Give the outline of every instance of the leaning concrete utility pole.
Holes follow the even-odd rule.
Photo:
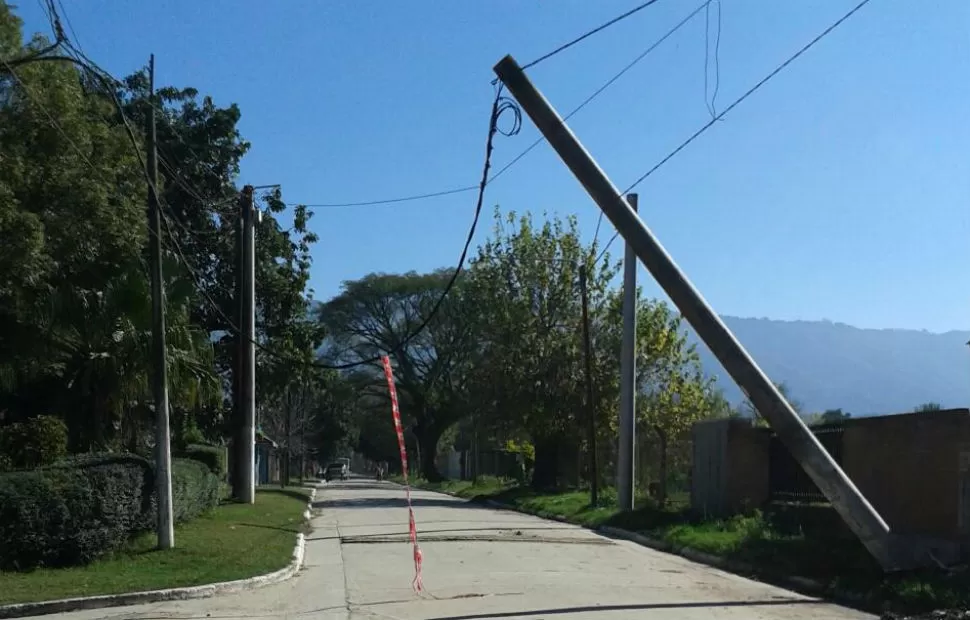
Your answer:
[[[512,56],[506,56],[493,69],[562,160],[635,252],[684,317],[775,431],[783,443],[884,570],[895,570],[902,567],[889,527],[824,448],[789,404],[687,278],[565,123],[561,117],[532,83]]]
[[[636,254],[628,241],[625,246],[622,318],[622,335],[620,367],[620,407],[619,416],[617,482],[619,508],[623,511],[630,511],[634,510],[635,494],[635,473],[636,469],[635,456],[636,434],[635,410],[636,392],[636,359],[637,265]],[[635,213],[638,207],[638,195],[632,192],[625,199]]]
[[[154,402],[156,411],[155,464],[157,504],[157,544],[159,549],[170,549],[174,547],[169,410],[169,402],[167,386],[167,367],[164,287],[161,246],[161,217],[158,190],[158,177],[154,93],[154,56],[152,53],[149,64],[149,99],[152,106],[149,115],[147,159],[148,174],[151,178],[148,194],[148,204],[152,306],[152,345]]]
[[[256,213],[252,186],[243,187],[240,203],[242,226],[242,280],[240,340],[239,373],[239,381],[241,426],[238,438],[239,443],[237,472],[239,473],[239,489],[237,496],[241,502],[251,504],[255,503],[255,434],[255,279],[255,219]]]

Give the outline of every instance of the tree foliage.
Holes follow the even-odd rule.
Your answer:
[[[168,373],[174,444],[226,441],[232,428],[230,407],[237,344],[236,255],[239,162],[250,147],[236,128],[242,113],[236,105],[222,107],[193,88],[160,87],[152,100],[144,70],[125,78],[113,93],[75,63],[46,61],[17,64],[15,72],[0,70],[0,292],[0,426],[51,414],[67,423],[70,451],[121,450],[150,453],[155,417],[151,383],[151,295],[147,271],[146,176],[141,164],[146,144],[144,133],[153,106],[156,113],[166,297]],[[280,223],[286,207],[278,190],[260,200],[265,215],[257,230],[258,336],[263,351],[259,359],[258,393],[272,399],[286,390],[296,369],[307,368],[323,336],[309,314],[310,248],[316,237],[307,228],[310,213],[300,207],[286,214],[292,226]],[[0,55],[19,59],[50,44],[39,35],[23,46],[20,21],[6,2],[0,4]]]

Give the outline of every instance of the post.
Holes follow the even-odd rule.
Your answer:
[[[585,376],[587,428],[590,454],[589,468],[590,484],[590,503],[595,506],[598,502],[599,473],[596,446],[595,408],[592,372],[592,357],[590,331],[589,327],[587,273],[586,265],[582,264],[579,268],[579,283],[581,291],[582,318]]]
[[[625,244],[622,320],[622,335],[620,369],[620,389],[619,438],[617,482],[619,508],[623,511],[630,511],[634,510],[636,479],[635,481],[636,461],[635,451],[636,439],[636,415],[635,411],[636,391],[636,364],[637,262],[635,253],[630,243]],[[635,213],[638,207],[638,197],[636,193],[627,195],[627,203]]]
[[[792,408],[686,277],[656,238],[622,197],[617,189],[550,104],[536,88],[511,56],[506,56],[493,69],[562,160],[617,229],[696,332],[775,431],[788,449],[885,571],[900,568],[902,556],[898,554],[889,527],[819,442]]]
[[[304,378],[301,391],[301,398],[300,402],[301,410],[301,426],[300,430],[301,434],[301,451],[300,468],[299,483],[301,487],[304,483],[304,478],[306,474],[306,430],[307,418],[306,414],[307,400],[307,392],[306,379]]]
[[[239,440],[239,460],[238,465],[240,490],[238,496],[243,503],[253,504],[255,500],[256,477],[255,472],[255,292],[255,210],[253,188],[247,185],[243,188],[240,202],[242,225],[242,282],[240,340],[240,356],[239,361],[241,424]]]
[[[292,405],[291,390],[288,386],[285,396],[285,434],[284,457],[283,467],[281,469],[280,482],[281,488],[285,488],[289,483],[291,467],[292,453],[291,447],[292,445]]]
[[[148,191],[148,206],[152,307],[152,328],[153,392],[156,415],[155,457],[157,505],[157,544],[159,549],[171,549],[174,545],[171,468],[171,445],[167,380],[166,333],[161,244],[161,219],[159,199],[157,194],[158,178],[155,109],[153,104],[149,115],[147,159],[148,174],[151,180]],[[149,98],[154,104],[154,56],[152,53],[149,64]]]

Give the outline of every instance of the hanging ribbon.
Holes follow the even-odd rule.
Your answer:
[[[381,358],[391,400],[393,421],[398,441],[403,475],[405,485],[409,517],[409,535],[413,550],[413,557],[415,568],[415,576],[412,582],[413,589],[420,593],[423,589],[421,570],[423,556],[417,541],[416,525],[411,500],[410,488],[408,478],[408,465],[405,441],[391,365],[389,357],[385,355]]]

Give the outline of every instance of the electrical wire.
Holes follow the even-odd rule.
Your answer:
[[[86,165],[92,170],[100,174],[102,171],[95,166],[88,156],[84,153],[67,133],[37,96],[15,70],[11,63],[1,58],[0,61],[21,87],[28,100],[32,101],[44,114],[48,119],[51,124],[65,139]]]
[[[555,56],[588,38],[627,18],[659,1],[657,0],[647,0],[647,1],[620,15],[589,31],[532,61],[523,66],[522,69],[525,70],[535,66],[544,61]]]
[[[494,139],[497,133],[507,136],[514,135],[520,131],[522,122],[521,111],[514,101],[502,95],[502,85],[498,86],[492,108],[486,145],[486,154],[473,220],[463,247],[457,266],[436,302],[422,322],[404,338],[389,353],[393,353],[403,348],[424,331],[438,313],[462,272],[480,217],[484,202],[485,189],[488,183]],[[272,357],[295,364],[330,370],[346,370],[374,363],[381,359],[380,355],[344,364],[329,364],[296,360],[253,339],[252,342],[255,347]],[[169,234],[176,246],[176,252],[205,297],[229,327],[232,332],[241,337],[242,335],[238,325],[228,317],[206,291],[191,265],[169,228]],[[513,115],[512,127],[504,130],[498,126],[498,119],[508,111]],[[168,218],[164,217],[167,228]]]
[[[704,79],[704,90],[705,104],[712,118],[716,116],[716,101],[719,90],[720,78],[719,53],[721,34],[722,10],[721,0],[716,0],[717,12],[716,33],[714,49],[714,82],[713,93],[710,93],[709,84],[710,49],[710,8],[711,2],[707,2],[705,13],[705,56]]]
[[[727,114],[753,94],[782,71],[789,65],[869,3],[872,0],[863,0],[820,33],[774,69],[719,113],[706,123],[633,182],[630,186],[620,193],[624,195],[630,192],[709,129]],[[619,234],[618,230],[600,253],[597,259],[603,255]]]
[[[683,27],[702,10],[709,4],[711,0],[705,0],[658,39],[606,81],[566,115],[563,120],[568,120],[582,110],[663,43],[671,36]],[[301,205],[311,209],[318,208],[337,208],[371,206],[401,203],[468,192],[478,189],[478,185],[472,185],[441,191],[395,198],[356,202],[334,203],[314,203],[307,204],[292,202],[284,203],[288,206],[294,206]],[[510,169],[535,148],[545,141],[545,136],[540,136],[533,142],[489,178],[488,183],[492,183]]]

